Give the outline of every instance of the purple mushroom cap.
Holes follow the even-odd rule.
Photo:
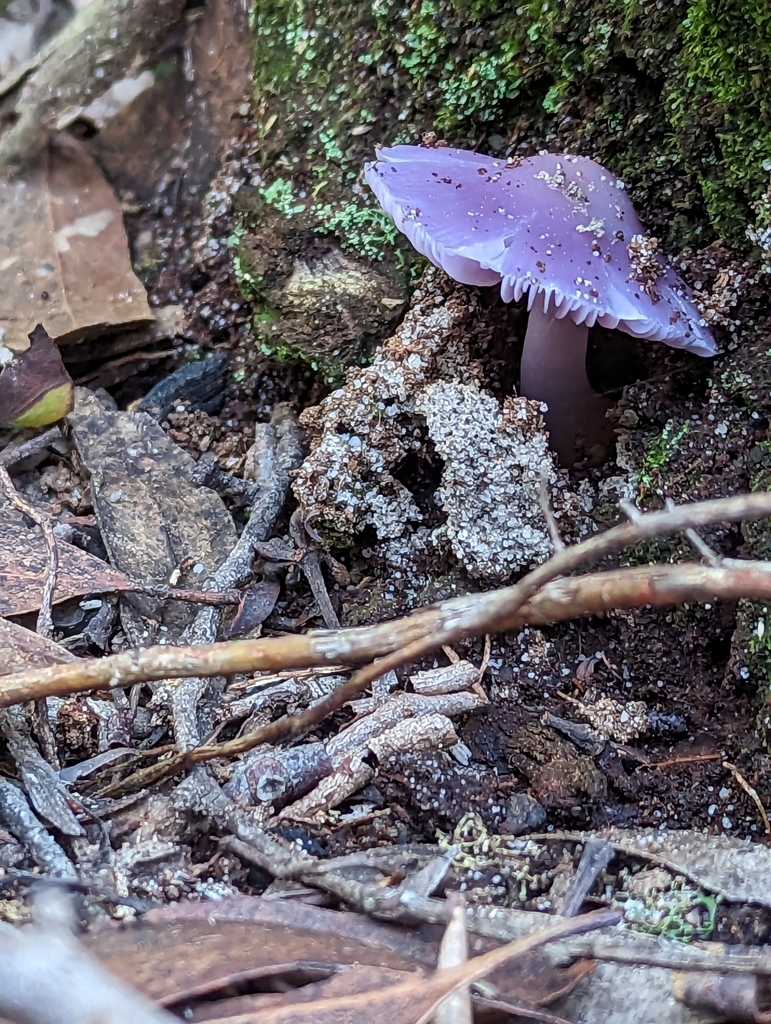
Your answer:
[[[575,455],[576,437],[582,437],[587,447],[603,429],[606,404],[589,386],[585,364],[588,329],[596,324],[705,356],[716,355],[717,346],[686,285],[658,254],[656,240],[647,235],[621,182],[601,165],[585,157],[544,153],[524,159],[502,160],[455,148],[403,146],[379,149],[376,162],[365,165],[365,177],[381,204],[418,251],[460,283],[477,286],[500,284],[502,299],[507,302],[525,297],[530,314],[521,363],[521,394],[547,403],[546,423],[559,456],[568,463]]]
[[[568,315],[574,323],[617,328],[637,337],[661,342],[705,356],[716,355],[717,346],[692,299],[690,290],[654,251],[646,251],[647,235],[622,184],[610,171],[586,157],[545,154],[509,162],[458,149],[400,145],[379,150],[377,162],[365,166],[365,178],[380,202],[415,248],[456,280],[468,285],[500,284],[503,301],[520,300],[526,293],[529,310],[538,299],[546,311],[551,305],[557,318]]]

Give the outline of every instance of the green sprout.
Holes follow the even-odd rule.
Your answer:
[[[681,441],[690,428],[687,423],[677,427],[673,421],[669,421],[664,427],[661,434],[646,443],[642,469],[640,475],[640,485],[643,494],[655,489],[659,484],[661,477],[661,470],[678,450]]]
[[[622,906],[625,919],[645,933],[683,942],[708,939],[715,930],[719,899],[687,884],[684,879],[675,879],[670,889],[665,892],[635,898],[626,893],[619,893],[614,902]]]

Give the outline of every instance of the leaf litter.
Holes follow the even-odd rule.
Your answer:
[[[57,1019],[78,1019],[96,1007],[131,1020],[175,1019],[105,976],[98,962],[175,1015],[196,1020],[377,1020],[474,1019],[492,1011],[543,1020],[631,1020],[694,1021],[743,1003],[757,1016],[768,971],[764,846],[704,833],[697,809],[680,832],[650,824],[653,807],[636,778],[663,749],[679,771],[707,764],[691,788],[710,787],[733,829],[740,771],[727,775],[718,740],[690,750],[678,715],[661,716],[654,692],[629,702],[619,640],[646,612],[631,611],[581,627],[532,625],[486,643],[459,641],[449,663],[423,656],[419,673],[371,672],[371,694],[323,710],[347,676],[343,658],[328,668],[194,675],[200,664],[124,691],[117,677],[101,694],[49,696],[2,710],[5,768],[0,784],[0,878],[6,919],[36,919],[20,931],[2,927],[5,971],[30,971],[26,999],[44,1007],[60,955],[73,983]],[[246,318],[227,263],[235,179],[256,179],[244,106],[250,57],[221,3],[205,4],[192,51],[196,70],[190,193],[185,196],[174,136],[159,144],[144,189],[135,160],[133,187],[165,202],[134,212],[125,186],[118,198],[98,168],[99,149],[60,134],[43,147],[41,162],[0,183],[3,345],[17,357],[0,378],[0,416],[11,427],[36,426],[26,413],[61,387],[65,413],[73,391],[53,346],[116,390],[116,398],[78,389],[65,443],[14,438],[13,489],[55,528],[57,562],[52,570],[50,543],[7,493],[0,514],[0,672],[10,675],[62,664],[85,674],[96,653],[179,643],[201,648],[236,634],[248,645],[324,627],[372,622],[468,587],[452,562],[483,579],[542,562],[554,546],[590,533],[591,482],[569,480],[549,462],[537,411],[496,397],[488,361],[472,344],[496,343],[485,308],[434,274],[425,277],[402,329],[332,397],[306,372],[263,362],[248,391],[240,333]],[[212,334],[242,376],[204,392],[208,374],[172,373],[139,411],[124,384],[149,397],[152,345],[194,340],[208,352]],[[187,272],[144,270],[153,304],[132,268],[123,212],[169,265],[192,243],[197,254]],[[102,158],[141,151],[131,105],[101,114]],[[89,922],[81,949],[71,935],[72,909],[34,888],[40,877],[78,894]],[[248,745],[249,738],[299,712],[312,716],[289,742]],[[510,969],[481,980],[483,969],[516,953],[498,946],[555,927]],[[460,422],[490,454],[477,461],[453,446]],[[202,218],[185,208],[222,165]],[[159,305],[188,316],[160,332],[151,326]],[[304,459],[294,410],[305,406],[312,456]],[[133,101],[148,112],[162,93],[149,84]],[[24,339],[37,322],[43,325],[43,356]],[[330,525],[354,546],[327,550]],[[502,488],[487,534],[481,509]],[[602,492],[612,503],[624,496],[622,480]],[[731,540],[718,516],[711,543]],[[751,593],[766,595],[759,562]],[[225,753],[229,739],[243,742],[238,756]],[[301,513],[290,514],[292,480]],[[356,391],[378,399],[357,406]],[[590,725],[571,719],[579,706]]]
[[[27,348],[30,325],[40,323],[59,344],[74,344],[82,339],[113,328],[140,325],[152,321],[145,291],[131,268],[120,204],[92,158],[75,140],[60,149],[52,149],[41,156],[40,163],[20,177],[0,181],[0,343],[16,352]]]

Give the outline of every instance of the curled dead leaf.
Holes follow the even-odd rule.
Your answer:
[[[0,426],[20,428],[44,426],[60,420],[73,409],[73,381],[64,366],[58,347],[42,325],[38,324],[29,336],[30,344],[28,350],[16,354],[12,362],[0,372]]]

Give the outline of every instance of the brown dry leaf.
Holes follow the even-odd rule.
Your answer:
[[[45,580],[48,556],[41,531],[35,526],[26,524],[23,516],[8,504],[0,503],[0,616],[19,615],[39,610]],[[54,597],[56,603],[78,596],[109,591],[122,591],[130,588],[128,577],[105,563],[68,543],[58,541],[59,560]]]
[[[235,614],[223,636],[224,639],[233,639],[240,636],[244,636],[259,626],[272,612],[280,594],[280,586],[277,581],[267,579],[259,581],[245,591]]]
[[[178,904],[149,912],[138,925],[120,927],[108,922],[87,933],[82,939],[106,967],[165,1005],[193,1012],[195,1021],[274,1006],[281,1007],[311,999],[366,990],[357,986],[359,975],[345,977],[343,970],[354,963],[391,972],[391,984],[403,972],[423,978],[437,965],[438,941],[427,941],[422,930],[391,926],[354,913],[332,911],[311,905],[239,896],[213,904]],[[556,968],[544,953],[536,949],[518,960],[516,973],[503,966],[488,977],[496,1005],[547,1005],[568,992],[594,967],[591,961],[577,961],[568,968]],[[301,976],[306,983],[301,989],[276,996],[264,993],[252,996],[253,1003],[211,1002],[218,990],[227,993],[229,984],[283,975],[293,989]],[[495,947],[494,941],[473,936],[469,944],[475,955]],[[196,1009],[196,998],[208,1000]]]
[[[0,618],[0,676],[28,669],[41,668],[52,664],[74,662],[80,660],[60,645],[15,623]]]
[[[59,349],[40,323],[29,336],[30,346],[26,351],[19,353],[12,363],[0,372],[0,426],[9,426],[19,428],[45,426],[62,419],[73,407],[73,383],[63,364]]]
[[[374,1024],[427,1024],[445,998],[455,993],[465,985],[479,981],[496,968],[506,965],[516,978],[517,969],[510,966],[546,942],[548,934],[555,939],[570,933],[571,922],[512,942],[455,967],[437,971],[428,978],[413,974],[400,982],[397,978],[388,979],[384,987],[322,997],[310,1004],[295,1005],[284,1002],[273,1007],[213,1019],[211,1024],[358,1024],[363,1018]],[[577,921],[571,927],[582,927]]]
[[[0,180],[0,343],[17,352],[27,348],[30,327],[39,322],[58,342],[71,343],[109,328],[141,325],[152,320],[144,288],[132,271],[120,205],[95,162],[75,140],[67,139],[43,154],[39,165],[14,180]]]
[[[304,963],[334,971],[339,966],[356,962],[404,972],[433,967],[436,961],[436,945],[422,940],[416,931],[389,927],[352,913],[336,912],[308,905],[243,897],[212,904],[180,904],[149,912],[138,927],[119,928],[107,923],[82,938],[106,967],[165,1005],[176,1004],[223,989],[235,978],[244,981],[278,973],[280,965]]]
[[[278,993],[258,993],[210,1002],[203,1002],[189,1012],[185,1011],[185,1019],[196,1024],[200,1022],[223,1022],[234,1016],[258,1012],[290,1005],[314,1004],[320,999],[370,992],[406,980],[414,972],[401,971],[369,965],[353,964],[325,980],[304,984],[298,988]]]

